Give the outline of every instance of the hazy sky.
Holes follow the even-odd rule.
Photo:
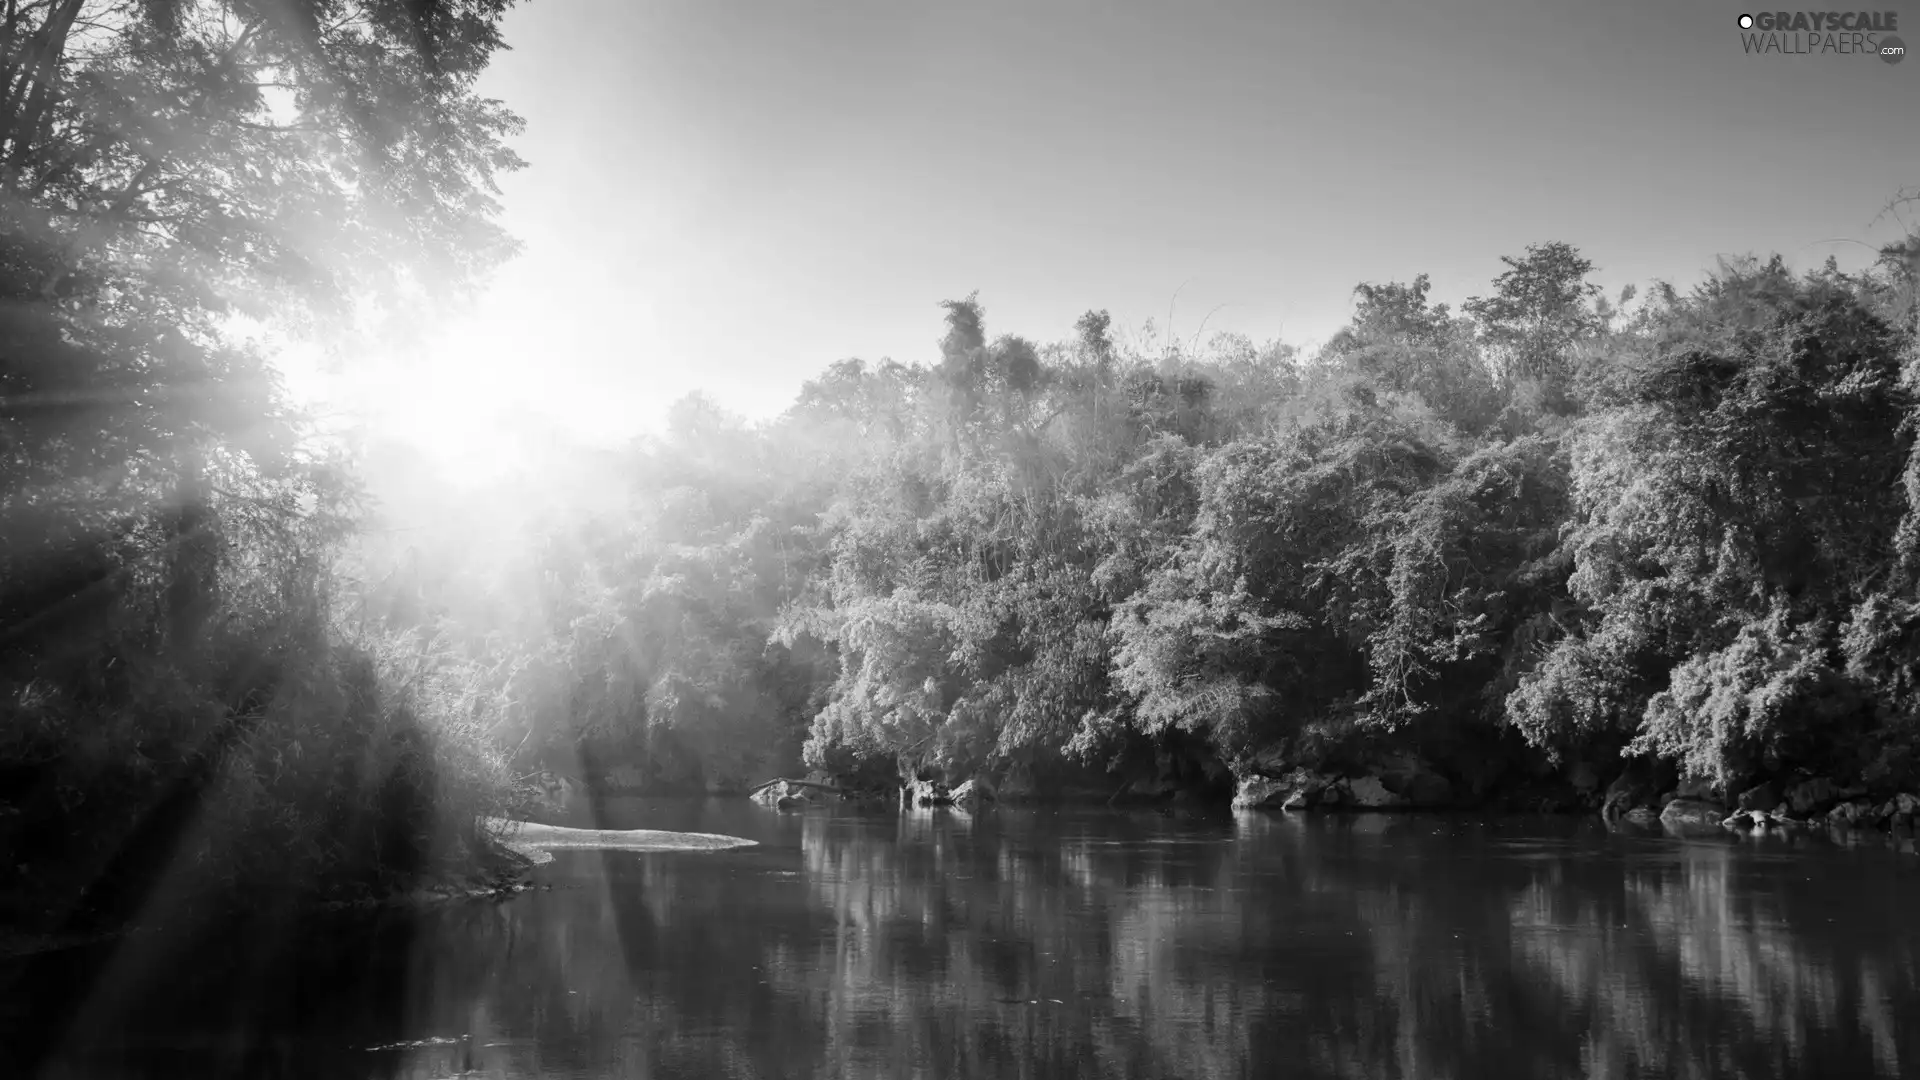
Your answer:
[[[941,330],[938,301],[979,290],[991,330],[1058,340],[1082,310],[1105,306],[1125,325],[1169,316],[1184,337],[1216,306],[1209,328],[1310,343],[1345,321],[1354,283],[1433,275],[1436,298],[1453,303],[1485,289],[1504,255],[1552,238],[1582,247],[1610,288],[1665,277],[1687,285],[1720,253],[1780,251],[1799,266],[1834,255],[1857,266],[1865,250],[1820,240],[1884,238],[1899,226],[1872,220],[1901,187],[1920,185],[1920,58],[1889,66],[1870,56],[1744,55],[1733,2],[1649,0],[1587,4],[1491,0],[1318,0],[1314,3],[1032,0],[1017,3],[533,0],[505,21],[510,46],[483,83],[528,120],[518,148],[532,166],[505,181],[506,224],[527,243],[472,317],[448,332],[429,374],[379,382],[382,392],[433,395],[443,442],[485,436],[487,413],[507,403],[562,417],[577,434],[612,438],[654,425],[669,402],[699,387],[752,417],[777,413],[806,378],[843,356],[929,360]],[[1920,7],[1900,30],[1920,45]]]

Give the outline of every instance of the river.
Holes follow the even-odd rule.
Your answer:
[[[733,833],[760,845],[713,853],[562,852],[537,872],[539,887],[504,902],[295,925],[269,911],[210,927],[169,927],[4,967],[12,1058],[43,1077],[947,1078],[1484,1077],[1890,1078],[1920,1074],[1920,858],[1881,842],[1846,849],[1821,837],[1673,839],[1657,831],[1611,832],[1595,820],[1388,816],[1191,815],[1044,810],[772,813],[741,801],[615,801],[602,808],[602,825]]]

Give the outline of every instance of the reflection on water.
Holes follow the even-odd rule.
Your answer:
[[[1198,819],[1034,812],[774,815],[736,802],[615,804],[608,825],[727,832],[759,838],[761,847],[707,854],[563,853],[541,872],[550,889],[424,918],[296,928],[262,912],[257,927],[148,933],[83,963],[72,954],[1,972],[14,1053],[42,1076],[726,1077],[1882,1077],[1920,1071],[1916,859],[1893,852],[1610,835],[1589,821],[1474,822],[1444,817],[1305,818],[1259,815]]]

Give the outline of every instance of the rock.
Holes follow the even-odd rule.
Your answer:
[[[949,796],[953,805],[971,809],[994,800],[992,785],[982,777],[975,777],[964,782],[953,789]]]
[[[1407,805],[1407,800],[1388,790],[1378,777],[1366,776],[1345,782],[1345,801],[1356,807],[1370,809],[1398,808]]]
[[[1834,805],[1827,814],[1827,820],[1832,824],[1848,827],[1856,827],[1866,822],[1873,810],[1872,804],[1863,799],[1854,799]]]
[[[1671,764],[1662,760],[1639,757],[1628,757],[1621,762],[1622,769],[1607,786],[1601,799],[1603,816],[1610,820],[1627,815],[1639,808],[1649,808],[1655,819],[1672,797],[1663,797],[1663,793],[1672,792],[1677,782],[1677,772]]]
[[[1643,810],[1649,816],[1657,818],[1659,811],[1659,804],[1650,804],[1644,800],[1644,793],[1632,791],[1615,791],[1607,794],[1601,808],[1601,816],[1606,820],[1614,820]]]
[[[1761,784],[1741,792],[1736,801],[1737,809],[1748,811],[1758,811],[1764,813],[1772,810],[1780,804],[1780,795],[1772,784]]]
[[[1640,806],[1629,811],[1625,814],[1623,819],[1638,824],[1648,825],[1657,824],[1660,820],[1659,815],[1652,807]]]
[[[909,807],[931,807],[952,805],[953,800],[949,791],[942,783],[930,780],[914,780],[903,789],[903,800]]]
[[[1713,828],[1718,830],[1726,816],[1725,810],[1719,805],[1702,800],[1686,798],[1678,798],[1667,804],[1660,816],[1661,823],[1666,827],[1677,830]]]
[[[812,801],[811,795],[803,785],[781,780],[767,785],[753,792],[750,797],[754,802],[766,807],[786,810],[804,807]]]
[[[1291,771],[1286,778],[1296,786],[1312,790],[1323,790],[1333,785],[1335,781],[1334,777],[1303,767],[1299,767]]]
[[[1655,799],[1649,799],[1642,793],[1620,793],[1613,795],[1609,795],[1601,810],[1603,820],[1613,820],[1637,816],[1657,820],[1665,804]]]
[[[1305,786],[1309,797],[1315,805],[1330,809],[1352,805],[1346,779],[1311,772]]]
[[[1776,808],[1767,813],[1766,817],[1774,827],[1802,827],[1808,823],[1792,815],[1785,808]]]
[[[1657,786],[1647,774],[1649,770],[1631,765],[1605,789],[1601,809],[1602,819],[1611,820],[1622,817],[1630,817],[1637,811],[1646,810],[1644,817],[1657,819],[1659,808],[1663,806]]]
[[[1238,809],[1272,808],[1293,809],[1338,802],[1338,792],[1329,778],[1304,768],[1297,768],[1284,777],[1247,776],[1240,781],[1232,805]]]
[[[1829,778],[1819,777],[1804,781],[1789,788],[1786,794],[1786,801],[1796,815],[1824,814],[1844,796],[1841,791]]]
[[[1920,813],[1920,797],[1912,794],[1903,793],[1897,795],[1891,800],[1893,804],[1895,813],[1902,814],[1911,814]]]
[[[1246,777],[1238,782],[1231,806],[1236,809],[1288,808],[1282,805],[1296,792],[1285,780],[1256,775]]]

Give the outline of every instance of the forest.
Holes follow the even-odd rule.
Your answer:
[[[1909,240],[1864,273],[1791,273],[1780,258],[1726,260],[1693,288],[1601,295],[1591,263],[1565,242],[1532,245],[1457,311],[1431,301],[1429,279],[1357,285],[1351,323],[1312,354],[1223,334],[1201,345],[1149,331],[1123,343],[1106,312],[1088,312],[1064,342],[993,335],[978,298],[948,301],[936,361],[922,365],[844,360],[813,379],[778,421],[748,425],[699,397],[677,405],[668,431],[615,463],[627,503],[542,532],[516,586],[543,618],[508,635],[461,600],[490,590],[451,578],[415,595],[470,656],[502,669],[527,739],[599,780],[658,790],[740,791],[793,761],[843,786],[989,778],[1002,794],[1260,799],[1249,783],[1300,767],[1438,786],[1429,802],[1525,809],[1597,809],[1609,782],[1735,792],[1813,777],[1890,792],[1913,782],[1916,636],[1915,250]]]
[[[781,774],[871,790],[979,779],[1008,797],[1226,801],[1298,767],[1428,789],[1436,805],[1593,810],[1616,780],[1720,791],[1814,777],[1889,793],[1920,781],[1920,462],[1914,448],[1920,236],[1885,247],[1867,270],[1792,272],[1780,257],[1725,260],[1695,283],[1604,295],[1576,246],[1537,243],[1457,309],[1431,300],[1429,279],[1356,285],[1351,323],[1317,349],[1123,329],[1093,310],[1050,344],[995,332],[977,295],[931,307],[927,357],[834,363],[775,420],[748,423],[700,396],[678,403],[664,432],[617,451],[559,447],[498,483],[455,491],[394,445],[322,439],[279,388],[262,324],[326,338],[343,358],[462,298],[515,248],[495,220],[517,118],[473,87],[494,49],[504,0],[255,6],[182,0],[134,7],[45,0],[10,6],[0,40],[0,852],[0,924],[70,934],[211,896],[370,897],[447,874],[485,881],[502,863],[477,821],[526,810],[543,775],[571,775],[593,790],[740,793]],[[405,511],[433,518],[433,529],[392,527]]]

